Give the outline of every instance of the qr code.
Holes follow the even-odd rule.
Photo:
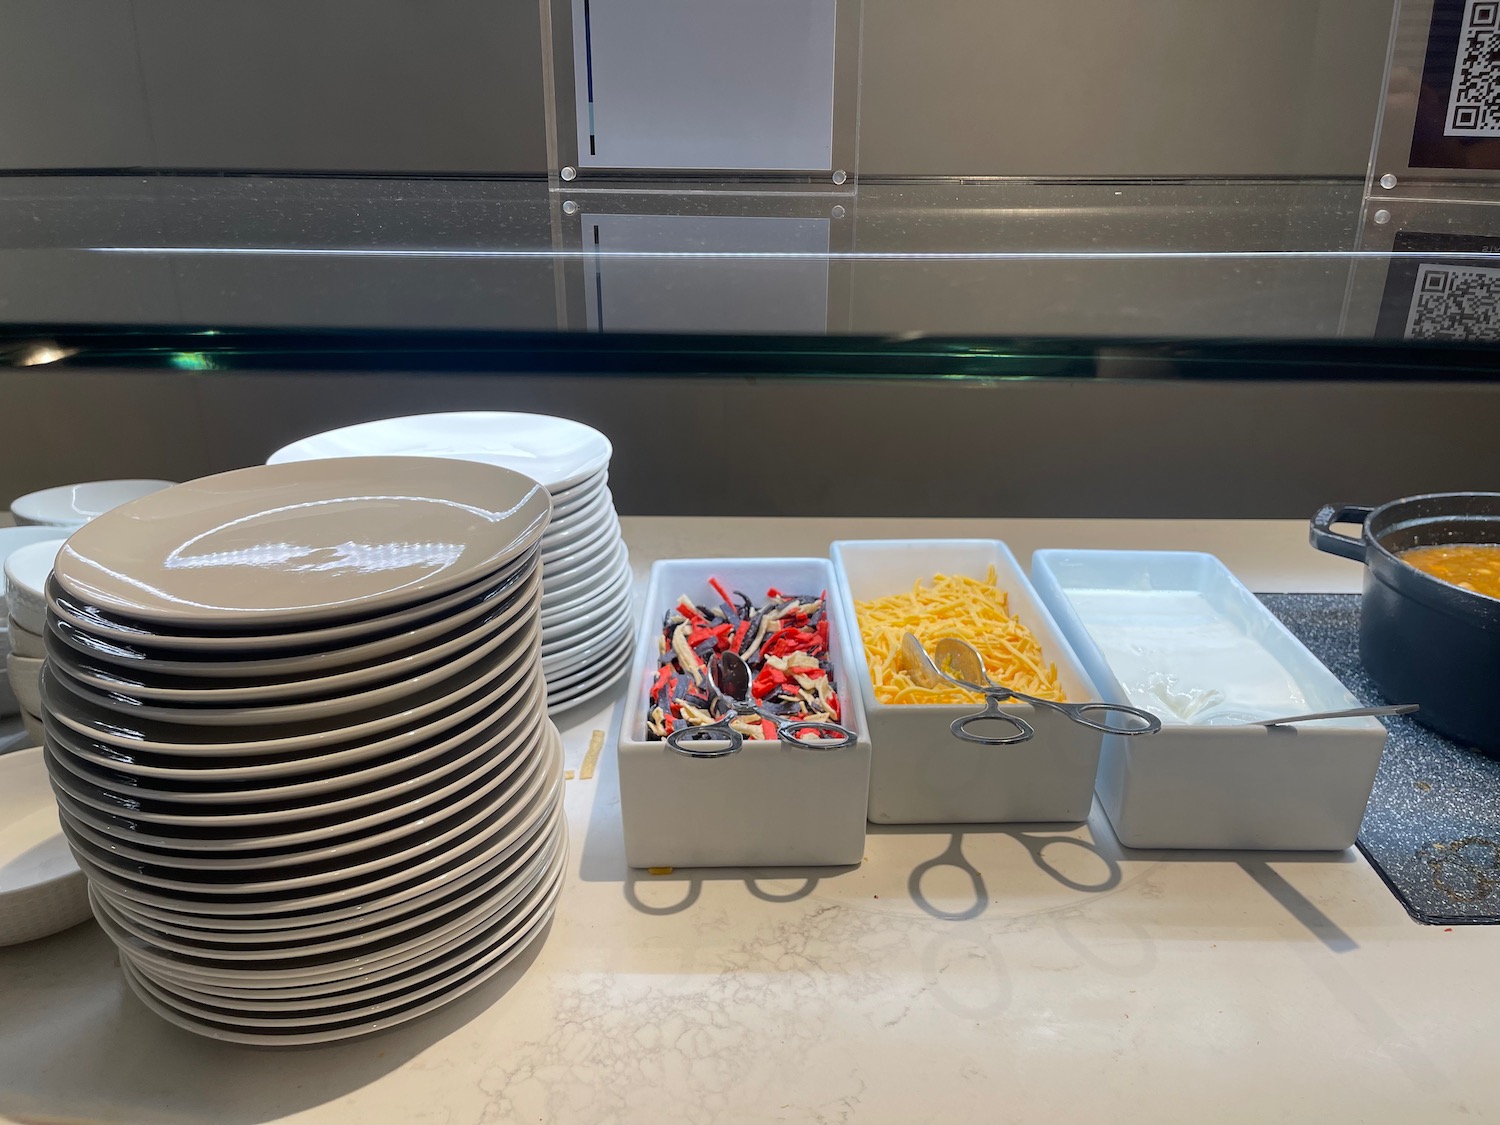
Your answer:
[[[1466,0],[1444,134],[1459,137],[1500,137],[1500,0]]]
[[[1500,268],[1431,264],[1423,264],[1419,268],[1404,337],[1409,340],[1472,341],[1500,339]]]

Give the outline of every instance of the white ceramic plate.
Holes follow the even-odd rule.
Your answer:
[[[364,713],[334,717],[337,722],[289,724],[275,730],[172,724],[125,716],[93,704],[67,687],[49,668],[43,669],[42,694],[52,718],[87,737],[125,749],[170,754],[233,756],[254,756],[308,752],[321,748],[342,748],[403,727],[408,733],[422,721],[485,694],[519,660],[535,661],[539,629],[513,639],[500,649],[461,674],[425,690]]]
[[[565,505],[576,502],[605,486],[608,481],[608,466],[607,464],[586,477],[563,486],[548,488],[556,504]]]
[[[95,884],[115,901],[124,900],[133,914],[183,927],[244,935],[246,940],[259,940],[258,935],[288,935],[289,941],[297,931],[322,932],[360,919],[383,920],[437,901],[458,888],[482,878],[522,847],[544,818],[553,815],[562,798],[560,785],[546,792],[506,830],[488,835],[466,850],[456,850],[447,862],[412,883],[399,882],[384,884],[371,896],[351,893],[326,894],[291,904],[275,903],[276,909],[263,909],[260,904],[214,904],[215,910],[207,913],[201,903],[146,902],[138,892],[123,896],[106,883]],[[549,753],[561,761],[561,741],[550,721],[545,727]]]
[[[248,630],[309,625],[395,611],[470,585],[526,552],[542,536],[551,513],[548,493],[531,479],[497,466],[428,458],[360,458],[298,464],[261,466],[206,477],[141,498],[105,514],[76,531],[58,557],[54,572],[59,588],[86,605],[140,622],[179,628]]]
[[[337,1041],[376,1032],[426,1014],[484,983],[518,957],[545,928],[561,885],[560,875],[522,926],[510,931],[482,955],[466,965],[463,975],[443,980],[436,995],[407,1006],[387,1010],[373,1018],[351,1018],[348,1022],[311,1031],[297,1030],[272,1033],[244,1031],[233,1026],[196,1020],[171,1005],[171,1001],[152,991],[142,976],[127,961],[122,961],[122,971],[135,994],[147,1007],[174,1024],[207,1037],[249,1045],[274,1046],[309,1045]]]
[[[525,877],[529,865],[544,853],[546,846],[560,831],[562,811],[560,803],[514,850],[462,880],[442,886],[439,893],[422,895],[409,901],[329,923],[257,932],[215,929],[169,921],[140,912],[129,900],[114,898],[100,888],[94,890],[136,934],[168,950],[191,954],[221,956],[271,956],[279,948],[283,957],[289,949],[314,953],[325,940],[342,942],[379,939],[421,925],[447,911],[483,896],[503,894]]]
[[[589,503],[560,517],[555,514],[539,545],[544,556],[554,555],[573,543],[581,541],[594,534],[605,525],[613,511],[612,498],[606,491]]]
[[[597,559],[607,554],[612,544],[620,538],[620,527],[613,509],[609,508],[604,513],[603,519],[592,526],[587,534],[554,549],[543,548],[540,557],[544,570],[553,573],[565,573],[584,561]]]
[[[374,455],[392,455],[452,458],[498,465],[522,473],[551,490],[561,491],[587,480],[608,465],[613,449],[604,434],[582,423],[551,416],[510,412],[454,412],[408,416],[367,422],[314,435],[279,449],[269,457],[269,464]]]
[[[570,638],[579,638],[588,635],[605,623],[631,614],[631,588],[630,575],[626,573],[617,578],[611,587],[601,590],[597,597],[576,609],[561,614],[548,621],[542,621],[543,645],[554,652]]]
[[[556,590],[573,584],[581,578],[586,579],[599,573],[610,565],[619,548],[625,545],[617,536],[613,538],[608,537],[580,552],[576,558],[569,559],[566,564],[544,565],[543,570],[544,592]]]
[[[0,755],[0,946],[32,940],[75,925],[87,917],[86,884],[61,832],[41,749],[33,747]]]
[[[133,902],[204,916],[289,913],[301,914],[357,898],[367,898],[406,883],[418,884],[443,868],[447,862],[498,835],[522,831],[532,812],[561,782],[561,752],[542,755],[543,765],[527,776],[524,790],[507,792],[503,798],[465,818],[459,826],[444,825],[431,836],[362,864],[342,866],[337,870],[279,880],[214,885],[200,881],[180,880],[132,869],[124,863],[114,863],[88,845],[71,838],[77,862],[92,881]]]
[[[9,617],[5,631],[7,638],[0,638],[0,649],[8,642],[10,651],[19,656],[34,658],[45,658],[45,646],[43,636],[26,629],[13,619]]]
[[[600,575],[609,573],[621,565],[629,566],[628,548],[622,539],[614,545],[610,551],[599,558],[594,566],[581,568],[559,574],[544,571],[542,609],[546,611],[577,598],[586,586],[592,585]]]
[[[553,501],[554,521],[563,518],[594,500],[600,492],[607,491],[608,471],[604,469],[585,480],[564,490],[549,490]]]
[[[596,700],[604,694],[618,686],[622,678],[626,677],[631,667],[631,660],[627,659],[612,673],[580,694],[565,693],[548,697],[547,706],[549,716],[554,716]]]
[[[193,647],[189,652],[156,647],[134,632],[129,640],[95,633],[92,625],[80,628],[76,615],[65,613],[55,595],[48,601],[55,611],[49,618],[47,633],[86,660],[98,660],[143,672],[209,678],[246,679],[322,675],[336,669],[385,660],[433,641],[494,611],[500,603],[515,597],[539,572],[531,555],[522,567],[507,567],[499,575],[486,579],[478,586],[402,614],[394,627],[384,618],[371,619],[358,635],[347,634],[330,642],[333,647],[291,642],[308,634],[283,634],[270,638],[272,645],[260,650],[252,639],[219,636],[212,647]]]
[[[15,620],[25,629],[35,634],[41,634],[45,628],[47,605],[45,591],[46,581],[53,568],[54,561],[66,540],[60,537],[36,542],[17,548],[5,560],[3,569],[6,601],[10,618]]]
[[[634,642],[634,633],[632,629],[625,633],[614,647],[597,659],[577,668],[556,675],[546,680],[549,699],[565,696],[581,690],[595,682],[613,679],[625,662],[625,655],[632,650]]]
[[[18,524],[47,525],[68,529],[80,527],[100,515],[128,502],[172,486],[173,482],[149,479],[126,479],[88,482],[59,486],[27,494],[12,502],[11,513]]]
[[[418,691],[423,684],[453,673],[482,656],[481,645],[488,640],[503,643],[504,637],[523,626],[539,602],[540,576],[534,572],[526,588],[493,606],[488,614],[412,651],[328,674],[304,677],[244,680],[166,676],[144,672],[132,674],[80,658],[72,648],[54,642],[53,663],[69,677],[101,694],[162,707],[166,721],[192,721],[179,716],[194,707],[256,711],[283,710],[286,703],[304,697],[317,697],[309,717],[378,704],[381,692]],[[152,716],[151,708],[132,705],[129,713]]]
[[[544,671],[553,673],[597,657],[610,648],[621,633],[632,629],[634,615],[628,600],[622,598],[614,613],[585,630],[565,634],[552,640],[550,650],[545,640],[540,653]]]
[[[620,561],[601,573],[595,581],[579,586],[571,599],[542,608],[540,618],[544,634],[571,620],[578,620],[607,601],[613,601],[623,593],[628,596],[632,583],[632,574],[627,561]]]

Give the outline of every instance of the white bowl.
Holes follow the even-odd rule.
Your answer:
[[[65,533],[60,533],[58,529],[45,526],[16,526],[12,527],[0,527],[0,568],[13,552],[21,548],[35,543],[54,540],[65,537]],[[2,583],[0,586],[0,614],[5,614],[7,605]]]
[[[40,693],[40,678],[44,660],[35,658],[22,657],[13,653],[5,659],[8,681],[22,710],[39,715],[43,710]]]
[[[6,629],[0,631],[0,647],[7,655],[11,653],[28,658],[46,658],[44,636],[26,629],[12,618],[9,618]]]
[[[20,715],[28,738],[33,746],[40,747],[44,737],[44,724],[41,715],[21,710]]]
[[[55,560],[66,540],[59,538],[51,538],[19,547],[6,558],[3,568],[9,617],[33,634],[42,634],[45,628],[47,610],[46,591],[47,578],[51,574]]]
[[[0,946],[29,941],[73,926],[89,917],[85,880],[62,835],[41,749],[34,747],[0,755]]]
[[[170,487],[174,482],[151,479],[125,479],[88,482],[59,486],[27,494],[13,501],[10,510],[17,524],[76,529],[102,514],[128,502]]]
[[[773,586],[815,592],[833,588],[833,570],[825,558],[665,560],[654,565],[636,648],[619,741],[620,800],[627,862],[634,867],[758,866],[859,864],[864,852],[866,803],[870,772],[870,739],[859,694],[853,687],[850,626],[836,602],[827,605],[835,689],[843,705],[842,724],[857,732],[858,742],[844,749],[819,751],[794,748],[778,742],[747,741],[739,752],[719,759],[696,760],[673,751],[661,741],[647,741],[646,723],[650,689],[658,668],[658,641],[663,614],[685,594],[699,603],[718,601],[708,584],[710,577],[757,597]]]
[[[607,466],[613,450],[605,435],[583,423],[552,416],[510,412],[451,412],[398,417],[362,423],[313,435],[275,451],[268,460],[270,464],[331,458],[374,455],[441,457],[498,465],[523,473],[558,493],[587,482]]]
[[[1260,725],[1185,723],[1168,721],[1156,736],[1105,736],[1098,782],[1099,798],[1122,844],[1142,848],[1341,850],[1355,843],[1386,740],[1386,728],[1373,716],[1269,729]],[[1264,671],[1268,659],[1282,670],[1277,686],[1296,685],[1300,701],[1278,701],[1273,690],[1260,702],[1259,718],[1358,707],[1359,702],[1216,557],[1198,552],[1037,551],[1031,564],[1035,583],[1107,701],[1133,704],[1117,669],[1095,638],[1100,619],[1080,613],[1074,597],[1111,617],[1124,612],[1132,643],[1179,667],[1202,668],[1203,682],[1179,685],[1224,692],[1228,709],[1235,707],[1235,682],[1213,683],[1214,675],[1226,675],[1226,634],[1238,633],[1247,644],[1230,652],[1260,649],[1255,668]],[[1242,691],[1253,686],[1259,674],[1248,669],[1237,678]],[[1207,620],[1219,624],[1206,645],[1202,633]]]
[[[832,549],[839,600],[856,642],[851,686],[858,689],[870,727],[873,755],[869,794],[869,820],[884,823],[1077,822],[1088,818],[1102,737],[1052,711],[1018,703],[1003,704],[1003,709],[1029,722],[1037,732],[1031,741],[1011,746],[985,746],[959,740],[949,729],[955,719],[981,711],[983,703],[890,705],[876,700],[854,602],[900,593],[941,573],[984,579],[990,566],[995,567],[999,587],[1009,595],[1010,612],[1037,637],[1046,659],[1056,664],[1063,689],[1071,702],[1098,699],[1092,682],[1006,545],[996,540],[889,540],[834,542]]]
[[[58,557],[54,575],[59,588],[74,599],[107,614],[170,629],[255,630],[301,628],[394,612],[477,583],[522,555],[540,540],[550,517],[550,497],[533,480],[498,466],[429,458],[368,457],[232,470],[153,493],[99,517],[74,533]]]

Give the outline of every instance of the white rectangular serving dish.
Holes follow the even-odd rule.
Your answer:
[[[627,863],[633,867],[813,866],[859,864],[863,858],[871,751],[869,734],[858,691],[852,687],[852,631],[835,595],[832,567],[825,558],[663,560],[653,566],[618,745],[622,819]],[[842,723],[859,735],[855,745],[832,751],[801,750],[778,742],[746,741],[740,752],[721,758],[695,760],[672,750],[661,741],[646,741],[647,694],[658,669],[658,641],[665,612],[685,594],[697,604],[717,603],[709,578],[762,604],[768,587],[814,595],[827,590],[832,676],[841,703]]]
[[[854,673],[870,730],[873,751],[868,816],[876,823],[1079,822],[1089,815],[1102,735],[1072,723],[1053,711],[1016,702],[1004,708],[1034,725],[1036,737],[1015,746],[982,746],[957,739],[949,728],[953,720],[982,710],[982,702],[954,705],[890,705],[877,702],[862,637],[855,652]],[[942,573],[983,579],[994,565],[999,586],[1008,593],[1010,612],[1036,636],[1048,661],[1055,663],[1068,700],[1085,701],[1095,698],[1089,677],[1006,545],[998,540],[846,540],[832,544],[832,555],[844,614],[859,635],[854,603],[905,591]]]
[[[1378,719],[1364,717],[1275,728],[1195,724],[1167,725],[1156,736],[1105,737],[1098,784],[1100,800],[1122,844],[1137,848],[1296,850],[1342,850],[1355,841],[1387,736]],[[1033,555],[1032,580],[1108,702],[1133,702],[1069,595],[1119,591],[1121,598],[1146,592],[1185,592],[1199,595],[1217,619],[1261,644],[1305,696],[1307,704],[1295,712],[1315,712],[1360,706],[1357,700],[1216,557],[1202,553],[1046,550]],[[1234,684],[1215,685],[1232,705]],[[1185,625],[1165,630],[1162,635],[1186,637]]]

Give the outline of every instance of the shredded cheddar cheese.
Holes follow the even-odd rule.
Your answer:
[[[1040,645],[1031,632],[1009,613],[1008,594],[998,589],[995,569],[991,567],[984,582],[963,576],[937,575],[928,586],[918,581],[910,592],[854,603],[867,654],[877,701],[888,704],[932,704],[982,702],[982,696],[950,685],[932,689],[919,687],[901,667],[899,657],[903,633],[912,632],[930,654],[940,638],[956,637],[971,643],[980,653],[989,676],[994,682],[1038,697],[1060,702],[1067,701],[1054,664],[1045,662]]]

